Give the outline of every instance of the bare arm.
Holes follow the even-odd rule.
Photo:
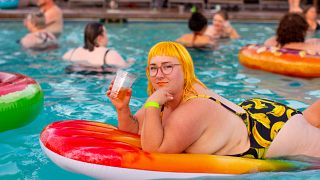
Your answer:
[[[112,65],[118,66],[121,67],[126,67],[130,65],[122,58],[122,57],[118,52],[114,50],[110,50],[110,51],[105,57],[105,61],[106,59],[107,64]]]
[[[151,152],[158,151],[158,148],[161,146],[164,134],[164,130],[162,126],[162,121],[160,115],[160,109],[158,109],[154,107],[150,107],[145,110],[145,120],[142,126],[141,135],[141,141],[142,149]]]
[[[226,21],[224,25],[225,30],[223,31],[227,32],[228,35],[229,33],[229,38],[233,39],[237,39],[241,37],[240,36],[233,26],[231,25],[229,21]]]
[[[39,29],[33,24],[32,23],[30,20],[26,19],[25,18],[24,23],[25,27],[31,32],[33,33],[34,32],[38,32],[42,30],[40,29]]]
[[[208,108],[207,104],[210,100],[204,99],[200,100],[191,100],[184,104],[180,105],[169,114],[166,119],[162,119],[160,115],[160,109],[152,107],[146,108],[144,122],[142,126],[141,141],[142,149],[149,152],[172,153],[180,153],[185,151],[192,145],[199,140],[200,137],[205,133],[208,126]],[[149,97],[148,101],[155,101],[161,104],[170,100],[166,98],[165,92],[161,92],[158,90],[150,97]],[[216,151],[222,147],[225,143],[226,138],[220,138],[218,143],[211,145],[210,152]],[[201,102],[207,102],[205,103],[198,103]],[[155,98],[153,96],[159,96]]]
[[[146,109],[145,121],[142,128],[141,139],[142,146],[143,150],[151,152],[170,153],[181,153],[183,152],[200,138],[203,133],[205,132],[207,124],[202,122],[202,110],[198,111],[194,111],[195,104],[191,103],[188,105],[183,105],[177,109],[173,111],[165,121],[166,122],[162,122],[160,118],[160,109],[150,108]]]
[[[143,122],[143,108],[137,111],[136,115],[132,115],[129,105],[130,99],[132,94],[132,90],[130,88],[129,90],[125,96],[123,100],[118,99],[116,98],[112,98],[110,95],[113,84],[113,80],[110,85],[106,94],[116,109],[118,117],[118,128],[123,131],[129,132],[137,134],[140,132],[139,127],[141,127]]]
[[[126,107],[122,109],[117,109],[118,119],[118,127],[119,129],[124,131],[133,133],[138,134],[139,130],[139,124],[138,120],[136,116],[132,115],[131,111],[129,107]]]
[[[240,37],[240,36],[236,30],[232,27],[231,33],[230,34],[230,38],[233,39],[239,39]]]

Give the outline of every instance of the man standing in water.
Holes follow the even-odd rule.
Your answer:
[[[40,11],[43,15],[45,20],[45,26],[42,28],[37,27],[30,19],[30,18],[25,19],[24,24],[26,27],[31,33],[36,32],[48,32],[53,34],[57,37],[62,33],[63,27],[63,15],[61,9],[52,1],[54,0],[37,0],[37,5],[40,9]]]
[[[24,36],[19,42],[24,48],[41,50],[54,49],[58,47],[58,43],[57,39],[62,32],[63,28],[63,17],[61,9],[51,0],[37,0],[37,5],[40,9],[40,12],[35,14],[29,14],[24,21],[24,26],[31,32]]]

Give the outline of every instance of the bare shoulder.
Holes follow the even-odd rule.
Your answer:
[[[276,38],[274,35],[273,37],[271,37],[264,42],[264,45],[269,46],[276,46],[277,45]]]
[[[182,103],[170,114],[170,118],[169,122],[172,123],[183,124],[184,126],[189,124],[191,126],[195,123],[202,123],[204,126],[209,116],[208,115],[212,113],[211,110],[210,105],[212,105],[209,99],[205,98],[194,98]]]
[[[192,134],[199,134],[196,136],[198,136],[203,133],[208,126],[208,122],[210,112],[209,112],[211,108],[208,108],[208,99],[197,98],[188,101],[181,104],[175,109],[170,114],[167,119],[163,122],[164,126],[166,129],[170,129],[176,132],[176,128],[179,128],[180,133],[182,133],[185,129],[186,133],[188,132],[192,132]]]
[[[52,13],[62,14],[62,10],[56,5],[52,7],[51,10]]]
[[[63,60],[71,60],[71,56],[73,52],[74,52],[76,48],[74,48],[69,50],[63,55],[62,59],[63,57]]]
[[[183,42],[191,40],[193,36],[193,34],[188,33],[190,34],[185,34],[181,35],[178,39],[175,40],[178,42]]]
[[[176,42],[180,43],[187,47],[191,47],[192,45],[193,34],[185,34],[181,36],[177,39],[176,38]]]

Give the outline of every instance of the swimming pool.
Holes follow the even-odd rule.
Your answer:
[[[23,128],[0,133],[0,179],[90,179],[88,177],[68,172],[56,166],[42,153],[38,140],[41,131],[48,123],[68,119],[84,119],[110,123],[116,125],[116,113],[111,104],[104,95],[106,87],[113,75],[97,76],[69,75],[64,73],[64,69],[69,63],[61,60],[61,56],[70,48],[82,45],[84,22],[66,22],[64,33],[60,39],[61,49],[39,54],[24,51],[16,44],[16,40],[23,36],[26,32],[21,22],[0,22],[0,71],[5,71],[21,73],[30,76],[39,82],[45,92],[45,104],[44,109],[34,122]],[[320,98],[320,78],[310,79],[295,78],[249,69],[239,65],[237,55],[239,48],[247,44],[263,42],[267,37],[273,35],[275,24],[241,23],[236,23],[235,26],[243,38],[235,41],[222,42],[217,50],[209,52],[192,50],[190,51],[195,63],[196,73],[201,80],[211,89],[236,103],[251,97],[263,97],[273,99],[302,110],[318,98]],[[125,57],[134,57],[138,62],[128,70],[137,72],[139,76],[133,87],[133,98],[131,102],[132,111],[136,111],[146,99],[146,78],[144,72],[148,49],[157,42],[164,40],[174,40],[180,35],[188,31],[186,23],[156,23],[132,22],[125,24],[105,24],[109,34],[109,46],[115,48]],[[245,178],[259,179],[266,178],[284,178],[293,179],[320,178],[320,171],[305,171],[301,172],[263,173],[241,176]]]

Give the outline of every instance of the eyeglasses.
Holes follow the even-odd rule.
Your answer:
[[[165,63],[167,64],[164,64],[159,67],[155,66],[156,65],[152,65],[149,67],[149,71],[150,77],[154,77],[158,74],[158,70],[159,68],[164,75],[169,75],[173,70],[173,68],[177,65],[181,65],[179,64],[171,64]]]
[[[213,19],[213,22],[221,23],[225,23],[224,22],[223,20],[219,20]]]

